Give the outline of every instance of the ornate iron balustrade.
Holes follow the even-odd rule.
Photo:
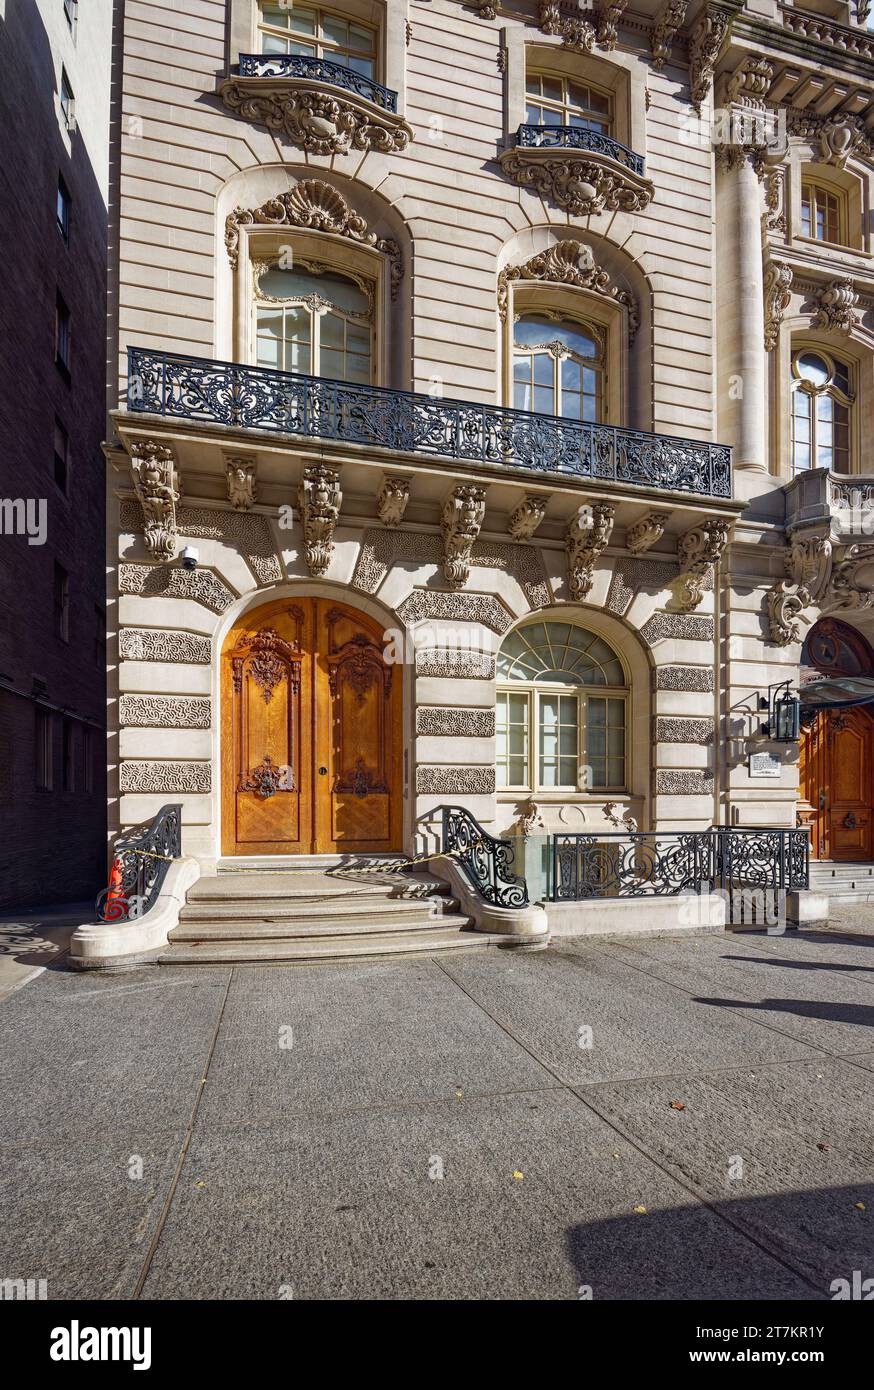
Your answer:
[[[512,872],[514,851],[510,840],[494,838],[485,831],[468,811],[461,807],[442,806],[442,849],[444,853],[452,854],[473,889],[486,901],[500,907],[515,908],[527,906],[529,902],[526,880]]]
[[[331,380],[294,373],[130,347],[128,351],[128,410],[240,428],[258,429],[309,439],[329,440],[501,467],[516,467],[539,472],[569,474],[600,481],[668,489],[697,496],[731,498],[731,449],[727,446],[599,424],[580,423],[548,415]]]
[[[354,94],[391,113],[397,112],[397,93],[339,63],[324,58],[290,54],[239,54],[239,76],[262,78],[297,78],[322,82]]]
[[[554,148],[580,150],[605,156],[622,164],[635,174],[644,177],[645,159],[617,140],[600,132],[567,125],[539,125],[523,124],[518,127],[515,138],[515,146],[526,148]]]
[[[730,892],[737,889],[797,891],[809,888],[809,832],[805,830],[715,828],[704,832],[620,832],[556,834],[551,837],[549,900],[558,902],[599,898],[664,896],[720,890]]]
[[[144,915],[156,903],[172,860],[181,856],[181,804],[172,804],[163,807],[141,834],[117,840],[113,850],[114,859],[120,861],[121,883],[102,892],[98,901],[98,910],[105,921],[118,922],[135,919]]]

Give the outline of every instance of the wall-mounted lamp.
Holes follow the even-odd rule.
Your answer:
[[[766,737],[778,742],[789,743],[798,742],[800,735],[800,701],[798,695],[792,691],[792,682],[788,680],[779,684],[769,687],[767,696],[759,695],[759,710],[769,710],[769,719],[761,724],[761,733]]]
[[[194,570],[198,567],[199,553],[197,548],[191,546],[187,546],[182,550],[181,557],[181,563],[184,568],[188,570]]]

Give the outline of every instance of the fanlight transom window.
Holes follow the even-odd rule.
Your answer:
[[[811,468],[828,468],[838,472],[848,472],[850,467],[850,411],[853,401],[850,370],[847,364],[820,350],[805,349],[795,353],[792,360],[792,446],[793,468],[796,473]]]
[[[307,265],[298,259],[293,269],[260,265],[255,267],[256,333],[256,360],[259,366],[326,377],[331,379],[369,384],[372,378],[374,290],[370,282]]]
[[[624,790],[626,785],[627,682],[623,663],[605,639],[574,623],[538,622],[516,630],[504,641],[497,659],[496,760],[498,786],[510,789],[548,791]]]
[[[288,3],[284,5],[261,4],[259,28],[262,52],[266,54],[287,54],[328,59],[372,79],[376,76],[376,35],[372,29],[339,15],[314,7]]]
[[[526,123],[534,125],[565,125],[609,134],[611,121],[611,96],[588,85],[563,76],[529,72],[526,81]]]
[[[602,418],[604,359],[603,333],[591,325],[567,321],[545,314],[527,314],[518,318],[514,326],[513,401],[515,408],[554,415],[581,421],[594,422]]]

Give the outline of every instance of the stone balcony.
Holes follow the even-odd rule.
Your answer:
[[[323,155],[344,153],[352,149],[389,153],[405,149],[414,132],[397,111],[397,93],[339,63],[325,59],[291,54],[240,54],[237,72],[220,82],[218,92],[226,107],[244,118],[279,132],[308,153]]]
[[[863,476],[836,474],[827,469],[816,469],[800,473],[786,488],[786,531],[814,529],[837,544],[851,544],[867,538],[874,543],[874,475]]]
[[[499,157],[504,173],[515,182],[550,200],[574,217],[594,215],[605,210],[642,211],[651,202],[654,192],[653,184],[645,178],[644,159],[619,141],[600,132],[567,125],[538,125],[522,124],[517,130],[510,146]]]
[[[249,434],[332,444],[338,449],[461,463],[504,474],[584,479],[611,487],[645,488],[703,499],[732,498],[731,449],[724,445],[476,403],[218,361],[131,347],[128,352],[128,410],[135,415],[146,414]]]

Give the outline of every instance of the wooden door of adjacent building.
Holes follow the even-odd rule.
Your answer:
[[[355,609],[326,599],[277,600],[245,615],[229,633],[222,655],[222,846],[225,856],[391,851],[402,848],[402,694],[400,672],[385,661],[381,625]]]
[[[874,855],[874,720],[865,707],[853,707],[845,710],[830,709],[819,711],[812,726],[803,732],[800,755],[800,783],[802,800],[807,802],[812,812],[805,818],[810,820],[812,856],[816,859],[852,862],[870,861]]]

